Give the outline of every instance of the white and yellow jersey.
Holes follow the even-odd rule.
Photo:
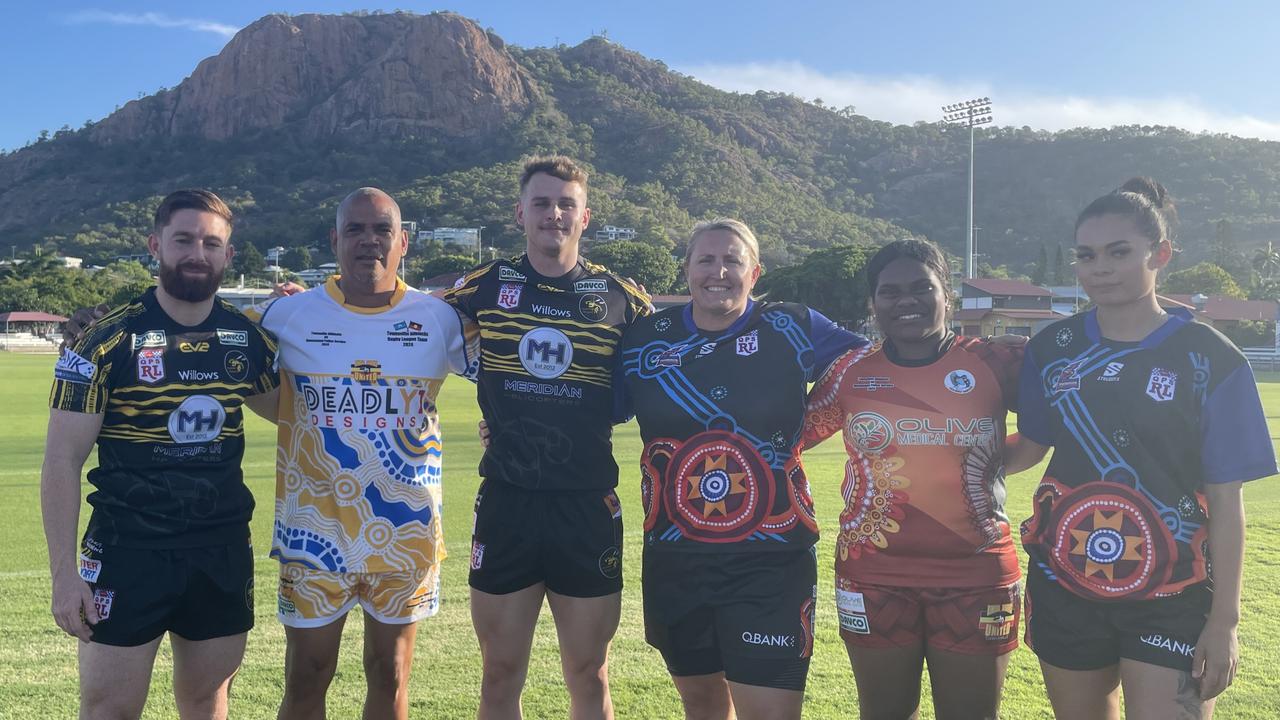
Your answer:
[[[282,562],[335,573],[372,573],[406,571],[433,565],[446,557],[440,518],[442,446],[435,399],[447,374],[466,370],[467,360],[461,324],[455,311],[443,301],[400,284],[387,307],[365,308],[348,305],[334,277],[323,286],[271,302],[248,314],[279,339],[280,392],[274,534],[271,555]]]

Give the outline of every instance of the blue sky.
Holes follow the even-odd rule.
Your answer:
[[[1129,123],[1160,124],[1280,140],[1280,7],[1268,0],[1145,3],[1077,2],[868,2],[857,0],[826,2],[683,1],[613,2],[454,2],[440,5],[401,0],[385,9],[458,11],[521,46],[576,44],[595,32],[715,86],[734,91],[779,90],[838,106],[852,105],[865,116],[902,123],[938,119],[940,104],[982,95],[994,99],[997,124],[1048,128]],[[137,95],[176,85],[204,58],[217,54],[233,33],[270,10],[294,13],[376,9],[343,2],[277,0],[272,4],[234,0],[213,3],[54,1],[5,5],[0,31],[0,91],[9,103],[0,117],[0,149],[19,148],[39,133],[102,118]]]

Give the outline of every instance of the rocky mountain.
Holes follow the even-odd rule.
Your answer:
[[[304,139],[328,138],[338,134],[401,137],[433,133],[451,137],[472,137],[497,131],[511,115],[526,112],[535,89],[499,39],[460,16],[444,12],[420,17],[398,13],[362,16],[272,15],[262,18],[236,35],[217,56],[204,60],[179,87],[131,102],[89,131],[90,140],[105,143],[161,137],[195,137],[217,141],[260,130],[286,129]]]

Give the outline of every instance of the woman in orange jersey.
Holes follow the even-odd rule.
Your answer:
[[[921,670],[927,661],[938,718],[996,718],[1009,653],[1018,645],[1020,570],[1004,509],[1005,414],[1015,406],[1022,346],[958,336],[947,327],[951,298],[947,261],[935,245],[915,239],[891,242],[874,255],[865,268],[872,310],[884,342],[851,350],[835,361],[810,394],[805,430],[806,447],[841,431],[849,457],[842,490],[846,502],[837,536],[836,593],[841,629],[857,683],[862,718],[916,718],[919,708]]]

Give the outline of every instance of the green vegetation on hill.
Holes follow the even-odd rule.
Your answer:
[[[392,192],[421,227],[484,225],[484,242],[505,254],[523,245],[512,214],[518,162],[531,153],[564,152],[580,159],[590,167],[593,228],[606,224],[637,228],[638,242],[678,252],[693,221],[719,215],[739,216],[757,230],[766,267],[779,268],[798,263],[812,252],[839,245],[875,244],[910,235],[929,237],[957,255],[963,246],[968,131],[932,123],[898,126],[780,93],[735,94],[719,91],[599,37],[572,47],[526,49],[501,45],[533,87],[527,107],[484,135],[456,138],[416,129],[393,136],[342,130],[320,140],[304,135],[296,121],[218,141],[151,134],[107,143],[91,140],[94,128],[68,129],[0,158],[0,244],[82,257],[94,265],[142,248],[151,210],[161,194],[181,186],[210,186],[230,200],[237,211],[236,243],[257,247],[307,248],[317,263],[328,259],[328,232],[337,200],[356,186],[377,185]],[[1247,294],[1274,296],[1278,284],[1256,271],[1252,256],[1280,233],[1280,143],[1190,133],[1169,127],[1132,126],[1051,133],[1023,128],[981,129],[977,146],[977,241],[981,259],[994,275],[1059,277],[1063,251],[1069,256],[1074,216],[1088,201],[1136,174],[1152,175],[1168,186],[1181,207],[1180,253],[1172,271],[1210,259],[1224,267]]]

